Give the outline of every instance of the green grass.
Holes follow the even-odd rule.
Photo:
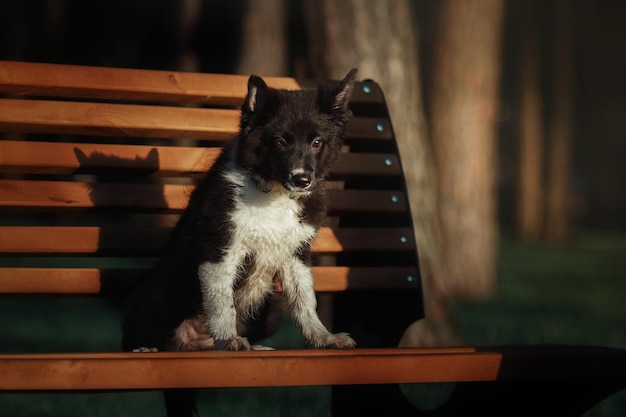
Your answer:
[[[587,232],[582,236],[562,248],[539,243],[531,244],[504,238],[500,241],[499,271],[500,287],[497,296],[487,302],[462,304],[455,310],[455,317],[467,344],[483,346],[499,344],[550,344],[595,345],[626,349],[626,235]],[[623,390],[587,412],[585,417],[621,417],[626,415],[626,390]]]
[[[500,244],[499,271],[500,286],[497,296],[487,302],[463,304],[457,308],[455,317],[468,344],[485,345],[493,344],[556,343],[598,345],[626,348],[626,304],[623,299],[626,294],[626,235],[587,233],[583,237],[563,247],[556,247],[545,244],[529,244],[503,238]]]
[[[500,241],[499,276],[499,290],[497,295],[487,302],[460,304],[455,311],[455,319],[468,345],[559,343],[597,345],[626,348],[626,235],[587,232],[565,247],[523,243],[506,238]],[[120,344],[119,324],[121,317],[121,303],[95,298],[37,298],[7,297],[0,299],[0,352],[102,351],[117,350]],[[94,394],[0,394],[0,416],[162,416],[163,412],[160,394],[153,392]],[[223,389],[202,391],[199,403],[201,415],[222,416],[329,416],[330,390],[324,387],[295,387],[291,388]],[[626,415],[626,389],[588,412],[586,417],[614,417]],[[304,342],[293,324],[287,323],[278,335],[265,344],[284,349],[303,347]],[[449,385],[426,384],[416,388],[435,405],[439,396],[446,397]]]

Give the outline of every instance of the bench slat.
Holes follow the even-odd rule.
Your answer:
[[[63,208],[82,209],[95,207],[164,210],[182,210],[186,207],[189,196],[193,189],[193,185],[161,184],[127,184],[50,181],[0,180],[0,206],[32,208]],[[405,212],[407,207],[405,192],[397,190],[329,190],[329,211],[378,212],[388,212],[392,213]]]
[[[69,97],[79,97],[114,100],[155,101],[160,102],[209,104],[220,105],[239,105],[243,100],[247,85],[248,76],[240,75],[205,74],[151,70],[143,70],[81,66],[0,61],[0,92],[23,95]],[[299,83],[291,78],[263,77],[271,87],[289,89],[300,89]]]
[[[332,351],[312,351],[238,352],[234,355],[227,352],[208,352],[179,354],[165,353],[142,354],[138,353],[45,355],[0,355],[0,390],[78,390],[143,389],[264,386],[292,386],[388,383],[399,382],[496,380],[501,358],[499,354],[458,353],[454,354],[421,353],[417,350],[400,350],[381,349],[377,350]]]
[[[63,97],[72,98],[87,98],[128,101],[151,101],[171,103],[204,104],[239,106],[243,100],[247,87],[248,75],[208,74],[154,70],[144,70],[22,62],[0,61],[0,92],[19,95]],[[368,89],[356,88],[352,96],[352,102],[365,103],[383,103],[383,95],[378,85],[372,82],[364,82],[357,85],[367,85]],[[310,86],[310,81],[299,81],[292,78],[262,76],[270,87],[294,90]]]
[[[186,139],[223,140],[236,135],[239,121],[239,111],[233,110],[120,104],[73,102],[64,102],[36,100],[0,99],[0,130],[16,132],[58,134],[69,135],[84,135]]]
[[[73,254],[86,254],[110,251],[121,251],[131,253],[148,251],[157,252],[164,247],[171,232],[170,228],[156,228],[74,227],[34,226],[0,226],[0,253]],[[340,228],[334,230],[328,227],[322,227],[312,244],[313,251],[320,253],[335,253],[349,251],[365,251],[369,250],[384,251],[411,250],[415,247],[410,228]]]
[[[240,110],[125,104],[97,103],[89,102],[65,102],[49,100],[32,100],[0,98],[0,130],[14,132],[71,135],[83,135],[152,138],[205,140],[225,140],[238,134]],[[388,122],[374,118],[364,118],[354,117],[348,127],[348,138],[358,137],[368,139],[391,139],[392,135]]]
[[[95,207],[176,210],[181,210],[186,207],[190,193],[193,189],[193,185],[157,184],[122,184],[100,183],[52,181],[0,180],[0,205],[8,207],[55,208],[91,208]],[[97,201],[92,201],[92,195]]]
[[[218,148],[125,145],[68,143],[0,140],[0,165],[3,172],[14,173],[71,174],[82,168],[84,170],[121,169],[141,171],[155,175],[177,175],[187,173],[205,172],[213,163],[222,149]],[[49,157],[54,154],[54,158]]]
[[[51,268],[0,268],[0,293],[5,294],[99,294],[108,290],[119,291],[120,288],[129,290],[133,281],[147,273],[146,269]],[[394,289],[409,289],[413,290],[417,288],[416,269],[412,267],[358,267],[325,266],[312,268],[315,281],[315,291],[320,292],[336,292],[350,290]]]
[[[585,378],[608,377],[623,378],[626,367],[626,352],[596,348],[521,348],[510,347],[501,349],[448,348],[432,349],[360,349],[344,351],[330,350],[300,350],[253,352],[142,353],[76,354],[62,354],[0,355],[0,390],[91,390],[136,389],[199,388],[261,386],[290,386],[484,381],[525,380],[532,378]]]
[[[133,170],[160,176],[203,173],[207,171],[220,153],[220,148],[126,145],[89,144],[24,141],[0,140],[0,167],[2,172],[11,173],[71,174],[79,170],[89,172],[100,170]],[[366,154],[346,153],[333,171],[333,175],[343,177],[365,175],[378,176],[401,175],[400,166],[396,155],[388,154]]]

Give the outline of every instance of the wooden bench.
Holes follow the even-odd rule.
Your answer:
[[[358,82],[351,105],[354,114],[343,160],[334,171],[329,185],[331,200],[328,219],[314,243],[316,290],[334,329],[351,332],[360,347],[354,351],[278,350],[269,352],[125,353],[98,348],[82,351],[41,353],[14,351],[10,344],[0,355],[0,390],[7,392],[145,390],[189,388],[333,385],[333,415],[421,415],[399,391],[398,383],[459,382],[451,400],[431,415],[457,415],[474,408],[484,415],[525,415],[538,410],[555,415],[577,415],[626,385],[626,352],[619,350],[555,346],[476,348],[467,347],[426,349],[395,348],[408,324],[423,317],[418,260],[400,159],[382,91],[374,81]],[[0,233],[0,303],[20,297],[67,297],[72,302],[82,296],[123,297],[140,275],[153,265],[198,176],[210,166],[224,141],[236,134],[240,106],[246,91],[246,76],[201,74],[8,62],[0,63]],[[307,85],[292,78],[266,78],[271,86],[297,90]],[[109,336],[118,343],[119,332]]]

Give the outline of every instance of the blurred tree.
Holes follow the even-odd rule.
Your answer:
[[[17,0],[5,0],[0,3],[0,58],[12,60],[37,60],[47,62],[55,62],[61,58],[65,33],[67,0],[52,0],[24,2]]]
[[[309,59],[314,77],[341,78],[351,67],[358,67],[361,77],[374,79],[380,84],[384,91],[404,163],[403,167],[405,171],[420,257],[427,320],[416,323],[407,334],[407,345],[441,345],[457,343],[458,339],[449,318],[446,270],[447,263],[442,252],[443,245],[440,224],[435,173],[423,110],[415,13],[410,0],[383,2],[372,0],[316,0],[304,2],[309,38]]]
[[[518,139],[518,154],[516,198],[516,229],[519,236],[525,239],[537,239],[541,237],[545,201],[543,185],[544,128],[543,123],[543,99],[541,83],[541,19],[542,3],[538,0],[529,0],[519,4],[522,8],[520,17],[521,23],[521,29],[516,40],[521,56],[521,63],[519,85],[519,89],[521,96],[520,135]]]
[[[577,127],[581,127],[581,140],[577,144],[579,154],[576,162],[577,174],[586,179],[585,183],[578,182],[577,187],[583,187],[588,200],[585,208],[587,224],[597,227],[626,230],[626,165],[623,160],[626,153],[626,54],[623,49],[626,44],[626,4],[622,1],[616,0],[610,1],[580,0],[581,37],[582,55],[579,66],[582,83],[581,123]]]
[[[286,76],[288,71],[287,34],[287,5],[286,0],[266,0],[262,1],[248,0],[245,5],[241,44],[236,72],[242,74],[249,74],[253,73],[261,75],[278,76]]]
[[[481,0],[465,1],[443,0],[437,3],[439,8],[433,58],[430,123],[440,194],[440,211],[442,219],[446,261],[448,265],[447,288],[457,297],[483,297],[493,292],[496,281],[495,269],[496,253],[496,194],[495,189],[496,167],[496,115],[498,108],[500,33],[504,2],[500,0]]]
[[[549,149],[548,159],[547,197],[545,235],[546,240],[553,242],[563,242],[568,238],[571,216],[571,202],[570,169],[573,114],[574,110],[573,99],[573,73],[572,16],[571,4],[566,0],[558,0],[553,3],[552,51],[551,55],[554,60],[551,64],[552,106],[549,119],[548,145]]]
[[[200,9],[196,17],[197,20],[189,46],[197,53],[199,72],[228,73],[233,73],[240,55],[239,51],[242,43],[245,0],[200,0]]]

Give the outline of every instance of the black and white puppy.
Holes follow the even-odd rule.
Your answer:
[[[270,88],[257,75],[249,78],[247,96],[241,108],[240,134],[226,145],[214,165],[191,195],[188,207],[178,222],[169,245],[155,271],[141,283],[132,297],[124,324],[123,346],[125,350],[202,350],[207,349],[250,350],[252,344],[276,330],[282,304],[275,291],[275,283],[279,283],[293,318],[312,347],[353,348],[356,343],[345,333],[331,334],[318,318],[311,269],[311,243],[325,216],[327,199],[324,182],[333,163],[338,159],[350,116],[348,104],[356,73],[353,69],[338,84],[310,90],[289,91]]]

